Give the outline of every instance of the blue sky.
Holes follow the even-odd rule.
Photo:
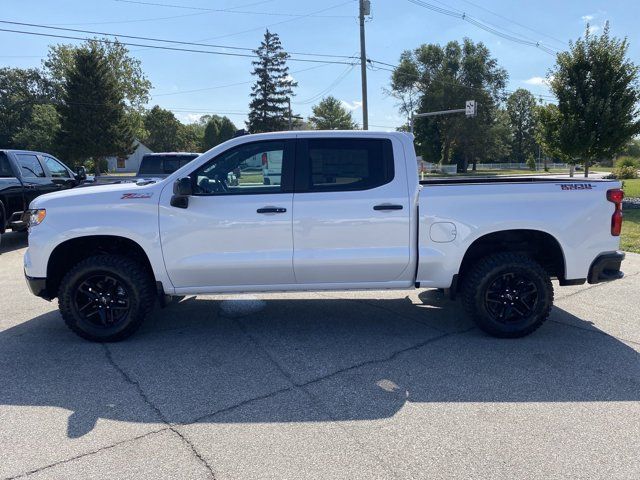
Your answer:
[[[88,1],[78,0],[2,0],[0,19],[122,34],[253,48],[257,47],[266,27],[279,34],[287,51],[350,56],[359,53],[358,1],[334,0],[316,2],[283,0],[140,0],[154,5],[117,0]],[[412,49],[423,43],[444,43],[466,37],[484,42],[509,74],[509,90],[524,87],[537,94],[549,94],[542,81],[555,58],[538,48],[515,43],[482,30],[464,20],[440,14],[404,0],[372,0],[372,15],[367,22],[367,52],[370,59],[394,64],[403,50]],[[640,38],[637,21],[640,16],[640,2],[632,0],[597,1],[593,0],[518,1],[496,0],[424,0],[433,5],[465,13],[504,32],[541,43],[554,49],[567,49],[566,42],[583,34],[586,20],[597,30],[609,19],[613,35],[628,37],[630,44],[629,57],[640,64]],[[205,113],[226,114],[240,127],[245,119],[249,99],[251,62],[249,58],[166,51],[131,47],[132,54],[142,60],[143,68],[153,84],[151,103],[173,110],[182,121],[190,121]],[[306,117],[322,94],[333,94],[352,110],[356,120],[361,122],[360,68],[342,64],[322,64],[290,62],[290,71],[299,84],[293,103],[294,112]],[[16,67],[38,67],[49,43],[70,41],[0,32],[0,65]],[[369,122],[372,129],[391,129],[403,123],[393,100],[384,94],[383,88],[388,85],[390,72],[382,70],[369,70]],[[213,11],[204,9],[235,10],[243,13]],[[29,29],[0,24],[0,28]],[[182,6],[177,8],[158,4]]]

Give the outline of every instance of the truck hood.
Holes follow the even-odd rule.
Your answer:
[[[30,209],[47,208],[54,206],[74,206],[102,204],[112,204],[116,205],[128,202],[146,203],[149,202],[153,203],[158,201],[160,191],[163,187],[158,183],[153,183],[145,185],[139,185],[135,183],[125,183],[121,184],[115,184],[99,185],[88,187],[70,189],[43,195],[38,197],[31,202]]]

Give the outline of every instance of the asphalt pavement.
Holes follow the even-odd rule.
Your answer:
[[[611,284],[556,288],[556,305],[548,322],[532,336],[516,340],[498,340],[481,333],[465,316],[458,303],[449,301],[437,291],[340,292],[190,297],[164,310],[156,310],[135,337],[120,343],[103,345],[86,342],[66,329],[56,305],[30,295],[21,272],[26,235],[11,233],[4,236],[0,255],[0,478],[219,479],[545,479],[557,478],[640,479],[640,255],[630,254],[624,264],[625,278]]]

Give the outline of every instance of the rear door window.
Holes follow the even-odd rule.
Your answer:
[[[4,152],[0,152],[0,178],[14,177],[15,175],[11,167],[9,160],[7,156]]]
[[[394,165],[391,140],[386,139],[334,139],[309,139],[301,150],[303,154],[303,178],[299,177],[302,191],[315,191],[319,192],[336,191],[366,190],[378,187],[390,182],[394,176]]]
[[[23,177],[38,178],[43,178],[46,176],[43,168],[35,154],[17,154],[18,162],[21,168],[22,174]]]

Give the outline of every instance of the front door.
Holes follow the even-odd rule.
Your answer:
[[[301,138],[298,145],[293,222],[294,244],[294,269],[297,281],[304,284],[325,283],[342,283],[365,284],[405,281],[412,276],[406,272],[410,260],[411,224],[409,197],[402,147],[387,138],[342,138],[335,136],[331,138]]]
[[[293,158],[295,151],[295,140],[287,140],[250,142],[233,147],[210,160],[191,173],[193,195],[189,197],[187,208],[171,207],[172,185],[165,187],[160,202],[160,230],[162,249],[168,274],[174,286],[178,288],[223,291],[225,286],[295,284],[292,261],[293,253],[292,227],[293,179]],[[265,154],[283,157],[278,180],[274,174],[266,181],[259,159]]]
[[[78,182],[68,169],[58,160],[48,155],[41,156],[52,182],[61,189],[65,189],[72,188],[77,185]]]
[[[35,153],[15,153],[21,170],[22,179],[25,190],[25,195],[27,207],[33,199],[43,194],[54,192],[59,190],[60,186],[56,185],[52,180],[52,178],[47,176],[43,167],[38,157]]]

